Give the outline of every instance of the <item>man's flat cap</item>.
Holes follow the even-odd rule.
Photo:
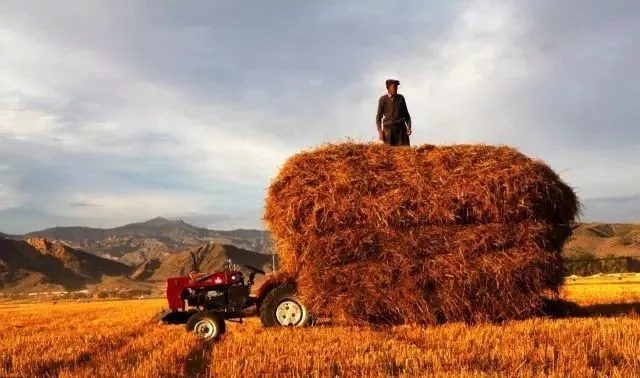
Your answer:
[[[392,84],[400,85],[400,82],[398,80],[394,79],[387,79],[385,82],[385,84],[387,87]]]

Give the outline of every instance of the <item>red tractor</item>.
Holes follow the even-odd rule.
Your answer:
[[[187,331],[194,332],[201,340],[215,341],[226,331],[225,320],[242,322],[243,318],[251,315],[251,308],[256,309],[252,312],[259,315],[263,326],[269,327],[280,326],[306,326],[313,322],[314,318],[297,296],[295,284],[272,278],[267,279],[258,289],[256,295],[251,295],[251,289],[254,283],[255,275],[259,273],[265,275],[264,271],[248,265],[243,265],[251,272],[247,280],[241,271],[228,268],[222,271],[207,274],[199,273],[192,273],[184,276],[168,278],[166,282],[166,296],[169,308],[161,317],[160,321],[167,324],[186,324]]]

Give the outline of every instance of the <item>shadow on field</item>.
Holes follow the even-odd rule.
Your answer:
[[[77,357],[73,358],[62,359],[44,362],[45,363],[35,363],[31,368],[33,375],[39,377],[51,377],[49,376],[57,377],[60,371],[81,368],[88,365],[92,362],[92,356],[91,352],[81,352]],[[7,360],[4,364],[4,369],[11,372],[12,364],[12,360]]]
[[[549,300],[545,309],[545,313],[549,316],[556,318],[579,318],[602,317],[631,316],[638,316],[640,313],[640,302],[624,303],[598,304],[584,306],[580,306],[572,302],[561,300]]]
[[[199,343],[191,349],[187,356],[185,367],[186,376],[196,378],[205,377],[209,377],[209,372],[214,344],[212,343]]]

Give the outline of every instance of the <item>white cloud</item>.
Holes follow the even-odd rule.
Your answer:
[[[168,192],[159,190],[153,190],[142,193],[124,193],[115,191],[83,193],[66,193],[64,200],[69,202],[55,201],[49,210],[55,210],[56,214],[71,217],[91,219],[104,219],[106,213],[109,219],[142,219],[155,217],[160,214],[169,217],[191,212],[198,213],[202,208],[203,197],[188,197],[181,193]]]
[[[0,56],[9,57],[0,61],[0,137],[5,137],[5,143],[27,142],[37,150],[23,152],[30,158],[46,158],[36,151],[45,147],[61,156],[99,156],[104,162],[102,169],[108,165],[108,161],[124,158],[140,162],[169,159],[201,187],[215,189],[221,182],[255,186],[266,187],[279,166],[295,148],[260,133],[260,126],[268,116],[267,112],[257,109],[244,109],[239,103],[205,103],[174,87],[138,76],[124,65],[96,52],[68,50],[0,28]],[[176,216],[187,213],[233,211],[233,205],[228,203],[218,208],[222,199],[202,195],[195,196],[187,191],[140,188],[92,173],[76,171],[78,178],[84,176],[90,181],[72,190],[33,199],[34,204],[53,214],[109,224],[158,216]],[[0,177],[0,210],[17,207],[25,203],[28,197],[16,189],[15,179]],[[112,166],[114,170],[131,171],[136,168],[128,166]],[[56,187],[58,182],[46,182],[47,186]],[[124,185],[127,189],[126,193],[119,189]],[[238,202],[240,210],[247,206]],[[103,186],[102,192],[94,189]]]
[[[259,109],[245,109],[236,103],[204,103],[173,87],[145,80],[95,52],[75,51],[71,53],[23,36],[0,30],[0,55],[13,58],[0,61],[0,81],[7,84],[0,92],[0,136],[58,147],[68,152],[98,153],[107,156],[151,158],[156,157],[168,157],[184,162],[184,168],[208,180],[222,179],[242,183],[264,183],[293,149],[259,133],[259,126],[269,115]],[[65,104],[73,104],[82,115],[80,119],[65,119]],[[160,140],[149,140],[148,136],[160,134],[168,138]],[[97,99],[83,98],[83,91],[89,90]],[[53,58],[66,55],[65,59]]]
[[[28,198],[28,194],[22,191],[20,187],[20,183],[13,171],[8,167],[0,165],[0,211],[19,207],[26,202]]]

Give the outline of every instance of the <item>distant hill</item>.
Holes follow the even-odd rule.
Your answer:
[[[161,281],[173,276],[179,276],[187,274],[195,269],[201,272],[212,272],[224,269],[227,258],[230,258],[233,264],[240,270],[247,274],[251,271],[244,267],[245,264],[267,271],[271,271],[272,257],[264,254],[246,250],[230,245],[218,243],[210,243],[208,244],[186,250],[178,254],[170,256],[161,261],[156,259],[151,260],[140,266],[131,276],[136,279],[142,279],[154,281]]]
[[[219,243],[210,243],[188,249],[180,253],[169,256],[162,260],[152,259],[142,264],[135,269],[125,264],[97,256],[71,247],[60,242],[52,242],[43,238],[29,238],[25,240],[15,240],[0,238],[0,291],[17,292],[35,292],[70,291],[86,289],[112,290],[125,288],[132,289],[142,289],[157,288],[159,282],[164,281],[167,277],[187,274],[195,268],[201,272],[212,272],[223,269],[228,257],[241,270],[246,273],[251,272],[242,265],[247,264],[271,272],[272,256]]]
[[[574,231],[572,238],[565,247],[565,254],[570,255],[579,252],[587,252],[599,257],[608,255],[629,256],[640,256],[640,224],[600,223],[584,223]]]
[[[132,268],[122,263],[102,258],[86,252],[72,248],[61,243],[54,243],[42,238],[32,238],[22,241],[0,238],[0,289],[18,291],[49,290],[76,290],[84,288],[88,285],[98,284],[107,277],[120,277],[125,278],[131,273]]]
[[[0,233],[0,238],[11,239],[21,239],[20,237],[13,235],[5,234],[1,232]]]
[[[132,266],[136,266],[152,259],[162,259],[171,254],[204,244],[214,242],[233,245],[239,248],[270,254],[272,250],[272,245],[269,235],[266,231],[241,229],[229,231],[217,231],[194,226],[180,220],[169,220],[161,217],[157,217],[145,222],[128,224],[123,226],[109,229],[82,227],[55,227],[29,233],[21,237],[40,237],[63,242],[75,248],[81,249],[98,255],[123,262]]]

